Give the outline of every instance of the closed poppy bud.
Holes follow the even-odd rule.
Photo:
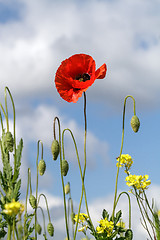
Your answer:
[[[36,207],[36,197],[35,199],[34,195],[30,195],[29,200],[29,202],[32,208],[35,209]]]
[[[128,229],[125,234],[125,239],[130,240],[134,239],[133,238],[133,233],[131,229]]]
[[[59,142],[57,140],[53,140],[51,147],[51,151],[53,156],[53,160],[57,160],[57,158],[59,154],[60,149],[59,148]]]
[[[46,168],[46,164],[44,160],[42,158],[39,162],[38,166],[39,174],[42,176],[45,172]]]
[[[140,123],[139,118],[135,115],[134,115],[131,120],[131,126],[134,132],[138,132],[140,125]]]
[[[36,224],[36,230],[39,235],[41,235],[42,229],[43,228],[39,225],[41,224]]]
[[[5,134],[4,141],[5,145],[7,149],[9,152],[13,152],[13,148],[14,142],[13,137],[11,133],[12,132],[8,132]]]
[[[65,194],[68,194],[70,191],[70,184],[68,182],[65,186]]]
[[[52,237],[54,234],[54,228],[52,223],[50,221],[47,226],[47,230],[50,236]]]
[[[66,160],[62,160],[62,175],[65,176],[67,175],[69,169],[69,165],[67,161]]]

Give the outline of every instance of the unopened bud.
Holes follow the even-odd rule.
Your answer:
[[[29,200],[29,202],[32,208],[35,209],[36,207],[36,197],[35,199],[34,195],[30,195]]]
[[[71,220],[74,225],[75,223],[75,218],[74,220],[75,216],[75,213],[73,211],[71,214]]]
[[[57,140],[53,140],[51,147],[51,151],[53,156],[53,160],[57,160],[57,158],[59,154],[60,149],[59,148],[59,142]]]
[[[140,123],[139,118],[135,115],[134,115],[131,120],[131,126],[134,132],[138,132],[140,125]]]
[[[65,186],[65,194],[68,194],[70,191],[70,184],[68,182]]]
[[[67,175],[69,169],[69,165],[67,161],[66,160],[62,160],[62,175],[65,176]]]
[[[41,235],[42,229],[41,225],[40,224],[36,224],[36,230],[39,235]]]
[[[42,176],[45,172],[46,168],[46,164],[44,160],[42,158],[39,162],[38,166],[39,174]]]
[[[52,223],[50,221],[47,226],[47,230],[50,236],[52,237],[54,234],[54,228]]]
[[[6,147],[9,152],[13,152],[13,150],[14,142],[13,137],[11,132],[8,132],[5,134],[4,141]]]
[[[128,229],[125,234],[125,239],[130,240],[134,239],[133,238],[133,233],[131,229]]]

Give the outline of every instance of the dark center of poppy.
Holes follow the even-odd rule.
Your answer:
[[[90,75],[86,73],[82,74],[79,74],[78,77],[77,75],[75,79],[80,81],[81,82],[85,82],[89,80],[90,80]]]

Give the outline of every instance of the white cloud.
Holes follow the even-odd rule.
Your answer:
[[[145,103],[159,101],[158,92],[160,88],[159,81],[160,74],[158,61],[160,53],[159,22],[159,10],[160,6],[157,0],[151,1],[92,1],[81,2],[77,1],[27,1],[24,0],[21,9],[22,15],[20,20],[6,23],[0,25],[0,52],[1,50],[0,63],[1,67],[0,74],[1,85],[8,85],[16,95],[21,96],[28,95],[32,98],[39,93],[44,94],[55,94],[55,88],[53,84],[54,75],[58,66],[63,59],[77,52],[85,52],[91,54],[97,60],[97,67],[106,62],[108,66],[108,75],[106,80],[98,80],[93,89],[89,91],[90,98],[104,100],[117,104],[120,98],[132,93],[139,102]]]

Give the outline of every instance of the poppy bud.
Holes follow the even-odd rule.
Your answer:
[[[29,200],[29,202],[32,208],[35,209],[36,207],[36,197],[35,199],[34,195],[30,195]]]
[[[134,239],[133,238],[133,233],[131,229],[128,229],[125,234],[125,239],[130,240]]]
[[[39,235],[41,235],[42,230],[42,226],[41,228],[40,224],[37,223],[36,226],[36,230]]]
[[[65,176],[67,175],[69,169],[69,165],[67,161],[66,160],[62,160],[62,175]]]
[[[59,154],[60,149],[59,148],[59,142],[57,140],[53,140],[51,147],[51,151],[53,156],[53,160],[57,160],[57,158]]]
[[[140,123],[139,118],[135,115],[134,115],[131,120],[131,126],[134,132],[138,132],[140,125]]]
[[[47,226],[47,230],[50,236],[52,237],[54,234],[54,228],[52,223],[50,221]]]
[[[46,164],[44,160],[42,158],[39,162],[38,166],[39,174],[42,176],[45,172],[46,168]]]
[[[13,137],[11,133],[12,132],[8,132],[5,134],[4,141],[5,145],[7,149],[9,152],[13,152],[13,148],[14,142]]]
[[[65,194],[68,194],[70,191],[70,184],[68,182],[65,186]]]

